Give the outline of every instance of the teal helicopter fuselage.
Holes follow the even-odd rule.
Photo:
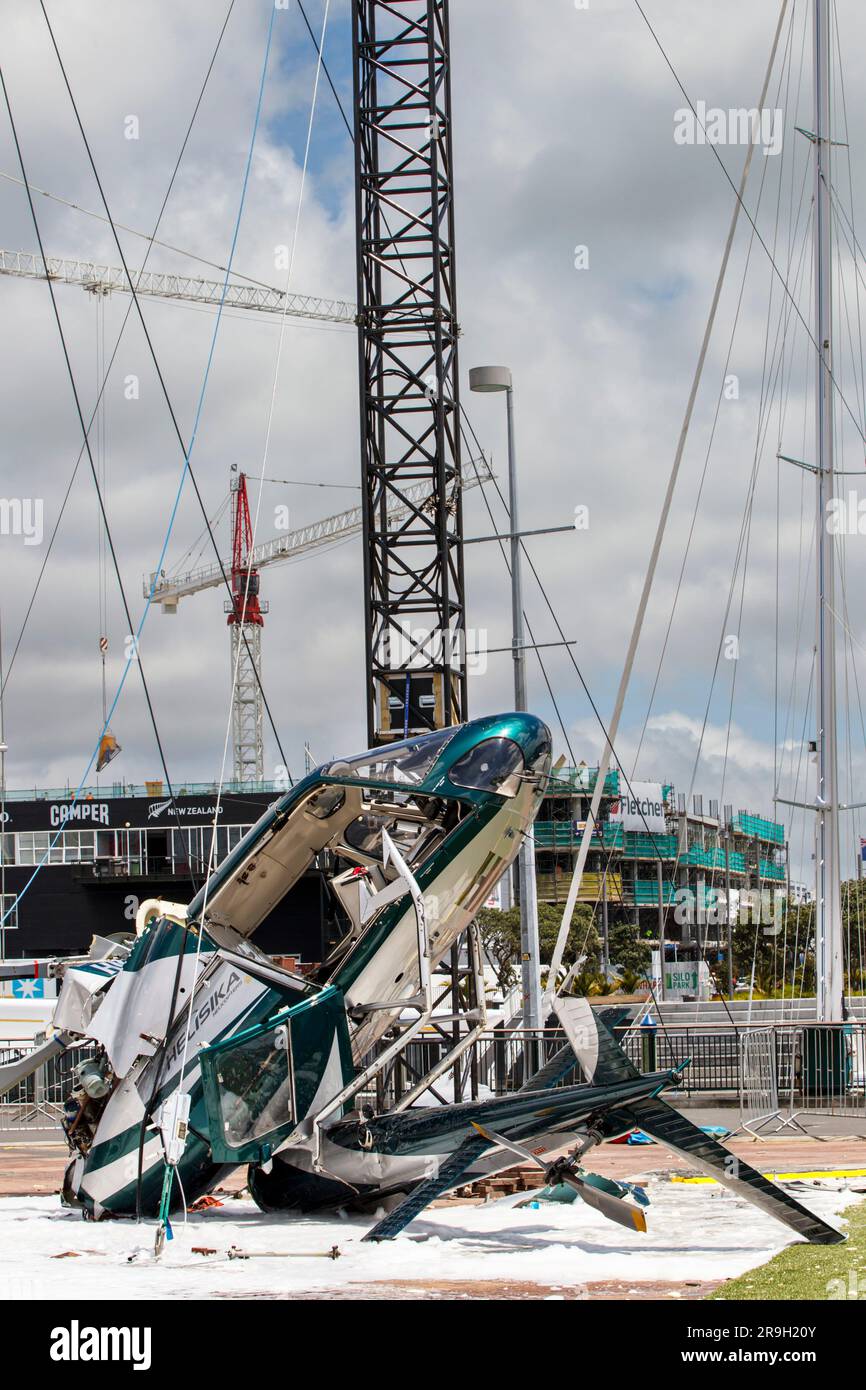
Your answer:
[[[248,1164],[250,1193],[263,1210],[314,1210],[402,1199],[364,1238],[391,1239],[442,1193],[515,1163],[508,1144],[533,1144],[529,1157],[561,1151],[578,1135],[581,1150],[633,1128],[642,1129],[809,1241],[834,1244],[845,1237],[668,1105],[660,1093],[679,1083],[679,1071],[641,1075],[604,1021],[582,998],[557,998],[555,1010],[567,1042],[513,1095],[430,1107],[413,1104],[424,1083],[390,1110],[375,1114],[370,1083],[433,1016],[432,972],[460,938],[517,854],[538,810],[550,768],[550,736],[544,724],[527,714],[506,714],[423,736],[322,766],[277,800],[185,910],[170,903],[143,928],[124,963],[86,962],[66,974],[55,1014],[56,1027],[98,1044],[69,1100],[66,1127],[74,1153],[64,1187],[65,1197],[94,1217],[164,1211],[163,1195],[188,1203],[213,1188],[227,1169]],[[254,945],[254,932],[306,871],[320,871],[339,905],[344,932],[314,977],[300,977],[281,968]],[[578,1173],[576,1158],[556,1161],[585,1198],[621,1224],[633,1225],[620,1184]]]
[[[452,949],[513,860],[538,810],[550,767],[550,736],[542,722],[524,713],[483,719],[323,765],[279,798],[222,864],[187,909],[186,918],[158,917],[147,926],[94,1011],[88,1034],[104,1046],[113,1086],[86,1148],[77,1154],[67,1185],[68,1195],[96,1214],[155,1210],[162,1181],[164,1144],[157,1120],[161,1107],[178,1087],[190,1095],[189,1132],[177,1170],[187,1202],[211,1188],[229,1165],[311,1164],[322,1179],[322,1136],[312,1156],[311,1124],[351,1082],[381,1040],[407,1012],[423,1008],[423,977]],[[320,863],[347,923],[344,937],[314,977],[301,978],[278,968],[254,946],[254,932],[304,872]],[[326,1133],[340,1125],[353,1106],[349,1097],[328,1115]],[[424,917],[424,946],[419,950],[419,910]],[[398,851],[389,862],[386,844]]]

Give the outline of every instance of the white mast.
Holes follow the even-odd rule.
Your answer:
[[[814,0],[814,81],[815,313],[817,353],[816,383],[817,487],[817,651],[816,930],[817,1020],[824,1022],[842,1021],[843,987],[837,740],[835,628],[835,538],[827,531],[828,505],[834,494],[831,264],[831,208],[830,45],[829,0]]]

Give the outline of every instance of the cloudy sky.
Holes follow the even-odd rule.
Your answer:
[[[500,399],[468,396],[467,368],[480,362],[507,362],[514,371],[524,526],[562,526],[585,504],[590,527],[528,544],[600,712],[609,715],[678,435],[734,200],[716,153],[736,182],[746,148],[676,141],[683,96],[631,0],[452,0],[458,295],[463,400],[496,472],[505,479],[504,414]],[[774,789],[797,800],[809,791],[814,567],[810,567],[814,505],[810,476],[775,457],[813,458],[812,349],[799,315],[811,315],[809,143],[793,126],[812,127],[806,0],[790,0],[767,105],[784,113],[781,153],[755,156],[746,201],[765,246],[741,218],[619,744],[630,769],[646,722],[637,774],[771,815]],[[228,4],[115,1],[110,22],[97,0],[46,1],[111,212],[128,229],[151,232]],[[9,786],[78,784],[101,727],[99,520],[87,458],[83,459],[5,691]],[[365,742],[361,549],[359,540],[265,572],[264,683],[292,772],[302,769],[305,740],[319,761]],[[0,276],[3,496],[44,500],[44,544],[1,535],[3,653],[8,666],[82,442],[47,286]],[[358,499],[356,344],[352,328],[288,321],[265,471],[261,502],[257,538],[273,535],[275,507],[289,505],[293,526],[351,507]],[[238,0],[162,222],[148,267],[221,278],[186,252],[224,267],[231,247],[271,12],[268,0]],[[157,564],[183,463],[143,333],[132,312],[106,389],[101,464],[118,560],[136,624],[142,612],[142,576]],[[149,613],[140,650],[173,780],[218,777],[229,705],[229,647],[220,591],[184,599],[175,618]],[[274,251],[293,240],[316,56],[294,2],[277,14],[262,111],[233,269],[280,285]],[[834,89],[837,156],[839,468],[863,467],[859,283],[848,249],[862,222],[864,86],[859,79],[866,20],[856,0],[839,0]],[[103,210],[40,9],[5,3],[3,72],[30,183],[86,210]],[[276,316],[224,314],[192,459],[210,515],[224,499],[232,463],[261,474],[279,328]],[[644,8],[692,101],[725,110],[756,105],[778,16],[777,0],[647,0]],[[354,300],[352,147],[330,90],[319,89],[291,288]],[[214,327],[212,310],[142,299],[147,325],[183,434],[191,432]],[[838,596],[843,799],[854,800],[865,762],[860,708],[862,545],[857,533],[838,541],[849,607]],[[110,354],[130,303],[119,293],[101,304],[72,286],[55,291],[79,392],[88,416],[96,396],[100,313]],[[119,263],[105,222],[36,194],[36,211],[47,254]],[[496,648],[509,641],[506,572],[493,546],[467,550],[468,620]],[[124,749],[104,780],[161,775],[138,678],[128,679],[111,724]],[[566,654],[551,647],[544,657],[575,756],[597,760],[600,731]],[[37,250],[6,109],[0,109],[2,247]],[[349,0],[332,0],[324,56],[350,110]],[[470,688],[475,715],[511,706],[510,659],[493,654]],[[200,553],[201,514],[187,484],[168,546],[167,568]],[[122,673],[126,624],[113,574],[107,573],[110,698]],[[525,602],[538,642],[558,635],[531,576]],[[567,749],[537,665],[531,668],[531,702]],[[809,875],[809,822],[795,814],[791,838],[799,871]],[[485,534],[490,524],[478,490],[466,496],[466,533]],[[130,231],[120,233],[129,266],[139,267],[147,242]],[[312,26],[320,28],[325,0],[306,0]],[[269,734],[265,770],[272,776],[281,758]],[[139,378],[139,399],[125,399],[124,381]]]

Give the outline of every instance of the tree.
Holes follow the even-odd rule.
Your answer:
[[[477,916],[485,949],[496,970],[500,987],[505,993],[518,979],[520,958],[520,919],[519,906],[506,910],[482,909]],[[577,993],[607,992],[610,986],[601,973],[602,945],[590,904],[578,903],[575,907],[562,963],[567,970],[580,954],[584,959],[574,983]],[[639,939],[632,923],[611,923],[609,930],[609,958],[613,964],[622,968],[623,977],[633,981],[646,975],[651,959],[650,948]],[[550,963],[561,924],[562,909],[546,902],[538,902],[540,959],[543,966]]]
[[[608,937],[609,959],[612,965],[622,967],[622,980],[645,977],[651,965],[651,947],[637,936],[637,930],[631,922],[616,922],[609,925]]]
[[[763,993],[772,994],[792,986],[795,994],[815,994],[815,906],[811,903],[800,905],[787,904],[786,916],[777,923],[764,923],[735,919],[732,932],[736,973],[746,980],[750,980],[754,964],[756,987]],[[842,913],[843,955],[846,991],[853,993],[863,990],[866,979],[866,881],[851,880],[842,883]]]
[[[484,908],[476,915],[487,956],[495,967],[500,988],[505,992],[511,988],[519,976],[520,954],[520,913],[518,905],[506,910]],[[580,903],[575,908],[563,958],[565,968],[573,964],[578,954],[587,956],[583,970],[596,975],[600,967],[601,945],[589,905]],[[549,965],[560,928],[563,911],[545,902],[538,902],[540,958],[542,965]]]

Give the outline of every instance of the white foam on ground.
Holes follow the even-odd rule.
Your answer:
[[[733,1277],[761,1264],[794,1239],[786,1227],[717,1186],[674,1184],[662,1179],[648,1183],[647,1233],[629,1232],[580,1203],[517,1209],[512,1197],[477,1206],[447,1206],[426,1212],[394,1241],[377,1244],[360,1241],[373,1222],[367,1217],[265,1215],[248,1199],[225,1199],[225,1206],[175,1223],[175,1234],[158,1263],[153,1258],[155,1222],[84,1222],[79,1213],[60,1208],[57,1196],[0,1198],[0,1299],[140,1299],[281,1296],[402,1280],[427,1282],[491,1280],[572,1288],[591,1282],[705,1281]],[[839,1212],[855,1198],[842,1182],[791,1188],[809,1209],[840,1226]],[[228,1260],[231,1245],[251,1253],[249,1260]],[[342,1254],[336,1261],[316,1256],[336,1245]],[[195,1256],[192,1246],[216,1248],[217,1256]],[[67,1251],[79,1252],[77,1257],[55,1258]]]

